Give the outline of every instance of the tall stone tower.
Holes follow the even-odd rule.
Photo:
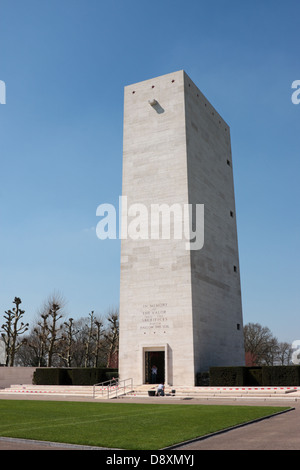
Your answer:
[[[208,371],[210,366],[235,366],[244,364],[243,328],[236,219],[230,136],[229,127],[183,70],[125,87],[124,100],[123,173],[122,203],[123,229],[121,245],[120,312],[119,373],[121,379],[133,378],[135,385],[163,381],[171,385],[194,385],[197,372]],[[174,208],[192,206],[194,213],[197,206],[204,209],[204,243],[192,244],[187,250],[187,238],[174,233],[179,214]],[[152,213],[161,208],[162,224]],[[162,229],[171,220],[170,237]],[[157,377],[150,375],[154,364],[158,368]],[[190,215],[189,222],[198,220]],[[144,233],[148,226],[148,236]]]

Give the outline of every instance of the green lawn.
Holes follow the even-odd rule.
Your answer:
[[[289,408],[288,407],[196,405],[184,404],[151,404],[121,403],[111,402],[107,403],[16,400],[0,400],[0,436],[52,441],[57,442],[108,447],[112,448],[144,450],[156,450],[180,442],[239,424],[270,415]]]

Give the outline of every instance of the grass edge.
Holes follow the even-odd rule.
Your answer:
[[[160,449],[158,449],[162,451],[167,450],[172,450],[182,446],[187,445],[191,443],[196,442],[207,439],[216,435],[222,434],[230,431],[236,429],[258,422],[289,412],[295,410],[295,407],[288,407],[290,408],[273,413],[269,415],[258,418],[226,428],[201,436],[185,441],[178,443]]]

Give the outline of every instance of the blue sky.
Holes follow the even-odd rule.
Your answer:
[[[15,296],[21,297],[28,321],[33,320],[39,307],[54,290],[60,291],[67,301],[66,312],[74,318],[85,316],[92,310],[102,313],[119,302],[119,275],[120,245],[118,240],[101,242],[96,236],[96,207],[103,203],[117,204],[121,192],[122,158],[123,92],[126,85],[182,69],[187,73],[231,127],[243,304],[244,323],[257,322],[268,327],[279,340],[291,342],[300,338],[299,198],[300,194],[299,175],[300,105],[291,103],[292,81],[300,79],[299,40],[300,3],[293,0],[282,2],[273,0],[245,2],[237,1],[145,0],[0,0],[0,79],[6,83],[6,105],[0,105],[1,164],[0,181],[0,317],[10,307]]]

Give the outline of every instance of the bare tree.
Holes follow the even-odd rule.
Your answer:
[[[84,367],[88,367],[90,359],[90,352],[91,344],[93,336],[94,320],[94,311],[93,311],[89,314],[90,320],[90,324],[88,327],[88,332],[85,344],[85,356]]]
[[[291,364],[292,354],[293,350],[292,349],[291,344],[290,344],[286,342],[280,342],[278,345],[278,356],[277,358],[279,365],[287,365]]]
[[[86,335],[86,319],[82,318],[74,322],[73,327],[73,335],[72,358],[72,365],[78,367],[82,367],[84,364],[86,347],[85,349]]]
[[[104,324],[102,318],[96,316],[93,310],[88,317],[84,317],[76,321],[74,324],[75,331],[73,337],[74,341],[73,348],[73,363],[78,367],[97,367],[106,363],[104,357],[106,353],[103,343],[104,333]]]
[[[24,324],[23,322],[19,323],[25,312],[25,311],[20,308],[20,304],[22,303],[21,298],[15,297],[13,302],[16,306],[11,310],[6,311],[4,317],[6,321],[2,326],[4,333],[1,334],[5,344],[6,354],[6,366],[14,366],[15,357],[16,353],[23,343],[23,341],[17,342],[18,337],[24,333],[28,330],[28,323]]]
[[[52,367],[54,357],[57,353],[57,346],[60,339],[59,333],[61,332],[62,328],[60,321],[63,317],[63,309],[65,305],[65,301],[61,294],[55,292],[51,295],[48,298],[38,312],[39,319],[33,330],[33,333],[30,337],[29,346],[36,351],[39,366],[44,365],[48,367]]]
[[[107,317],[108,325],[109,325],[107,333],[104,335],[107,342],[108,347],[107,362],[107,367],[111,367],[114,362],[116,362],[116,357],[118,353],[119,341],[119,314],[117,309],[113,310],[110,310]]]
[[[257,323],[250,323],[244,326],[244,340],[246,356],[251,358],[253,363],[256,365],[286,365],[290,364],[291,356],[292,352],[291,347],[288,343],[280,343],[273,335],[268,327],[264,327]]]
[[[59,300],[53,297],[52,299],[49,299],[48,306],[48,329],[49,333],[48,344],[48,352],[47,350],[48,359],[47,366],[50,367],[52,366],[53,356],[55,352],[55,346],[57,341],[59,340],[58,333],[61,329],[61,325],[58,324],[59,320],[64,316],[60,312],[62,308],[62,304],[60,304]]]
[[[9,353],[7,359],[7,364],[11,364],[11,350],[18,351],[17,356],[18,363],[27,366],[49,367],[53,366],[82,367],[114,367],[117,360],[119,335],[119,321],[117,309],[110,309],[105,317],[97,316],[93,310],[87,318],[82,318],[76,321],[72,317],[63,323],[65,301],[61,295],[55,293],[50,296],[39,310],[33,326],[20,344],[16,344],[16,335],[12,334],[15,330],[19,335],[28,331],[28,324],[21,323],[20,328],[15,328],[13,311],[6,312],[6,321],[2,335],[6,342],[6,349]],[[15,301],[17,314],[20,319],[24,312],[20,309],[18,297]]]
[[[98,367],[99,365],[101,346],[101,342],[103,331],[102,332],[103,325],[103,321],[101,320],[95,320],[94,325],[95,323],[95,332],[94,336],[95,344],[93,353],[94,357],[94,367]]]
[[[272,338],[272,334],[268,327],[263,327],[257,323],[250,323],[244,326],[244,338],[245,350],[246,354],[250,353],[256,364],[259,365],[263,363],[266,355],[268,351],[270,342]]]
[[[267,346],[266,344],[266,349],[262,357],[264,363],[269,366],[273,366],[277,364],[279,348],[279,346],[277,338],[273,337],[272,336],[269,340]]]
[[[72,363],[73,356],[74,350],[74,338],[76,331],[74,328],[74,322],[73,318],[69,318],[68,322],[64,322],[63,326],[65,331],[61,334],[60,340],[58,356],[66,363],[67,367],[71,367]]]
[[[34,335],[31,342],[28,344],[36,351],[36,356],[38,360],[38,367],[45,366],[46,364],[46,354],[48,339],[48,325],[47,320],[49,315],[45,313],[41,315],[41,321],[38,321],[37,325],[33,331]]]

